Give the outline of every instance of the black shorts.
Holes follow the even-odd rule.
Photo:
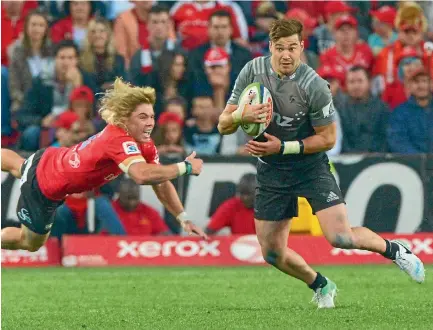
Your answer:
[[[314,212],[322,210],[338,204],[345,203],[343,196],[337,183],[332,173],[331,173],[329,164],[322,162],[310,165],[302,170],[291,170],[276,168],[275,166],[258,161],[257,170],[257,184],[255,202],[255,218],[261,220],[278,221],[292,218],[298,216],[298,197],[303,197],[307,199]]]
[[[21,168],[21,173],[22,177],[20,181],[20,186],[21,194],[17,206],[17,215],[21,223],[32,231],[38,234],[43,235],[50,232],[52,224],[54,220],[54,215],[56,208],[64,202],[51,200],[44,196],[39,187],[36,172],[37,167],[45,149],[38,151],[29,157],[23,164]]]

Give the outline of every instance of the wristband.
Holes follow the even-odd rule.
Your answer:
[[[281,141],[280,154],[280,155],[295,154],[300,154],[301,152],[301,143],[298,141],[287,141],[285,142]],[[302,144],[302,153],[303,151],[303,142]]]
[[[298,153],[303,154],[304,154],[304,144],[303,140],[298,140],[300,147],[300,152]]]
[[[187,213],[184,211],[180,213],[176,218],[180,223],[183,228],[184,226],[184,225],[187,220]]]
[[[189,161],[185,160],[185,161],[177,163],[178,168],[179,172],[179,176],[185,175],[183,174],[190,175],[192,172],[192,165]]]
[[[178,176],[179,175],[180,176],[184,175],[187,171],[186,163],[184,162],[181,162],[177,163],[177,164],[179,172]]]

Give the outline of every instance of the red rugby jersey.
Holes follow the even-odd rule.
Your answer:
[[[70,148],[48,148],[42,156],[37,168],[36,174],[41,191],[48,198],[54,200],[62,200],[69,194],[88,191],[101,186],[117,177],[123,172],[127,173],[130,165],[139,162],[145,162],[153,164],[159,164],[159,158],[157,150],[152,140],[143,144],[139,144],[123,129],[112,125],[108,125],[103,131]]]

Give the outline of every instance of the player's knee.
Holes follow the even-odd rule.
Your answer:
[[[347,249],[351,249],[356,248],[356,244],[354,235],[350,232],[346,232],[348,233],[338,233],[334,235],[333,236],[329,241],[332,246],[336,248]]]
[[[269,249],[266,249],[263,254],[264,258],[265,261],[269,264],[276,267],[278,259],[280,255],[277,251]]]

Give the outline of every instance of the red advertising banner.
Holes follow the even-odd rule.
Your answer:
[[[1,267],[32,267],[55,266],[60,266],[60,248],[58,240],[55,238],[50,238],[45,245],[35,252],[31,252],[23,250],[1,250]]]
[[[265,265],[256,235],[248,235],[246,236],[214,236],[208,241],[196,238],[174,236],[168,237],[126,237],[66,236],[63,240],[63,252],[62,265],[68,267],[117,265],[132,266],[189,266],[203,266],[207,265],[218,266],[247,265]],[[331,246],[324,237],[302,236],[291,236],[288,245],[304,257],[309,264],[327,264],[331,265],[348,264],[381,264],[390,263],[390,261],[375,253],[358,250],[342,250]],[[391,234],[383,236],[387,238],[405,240],[411,247],[413,252],[419,256],[424,263],[433,263],[433,233],[398,235]]]

